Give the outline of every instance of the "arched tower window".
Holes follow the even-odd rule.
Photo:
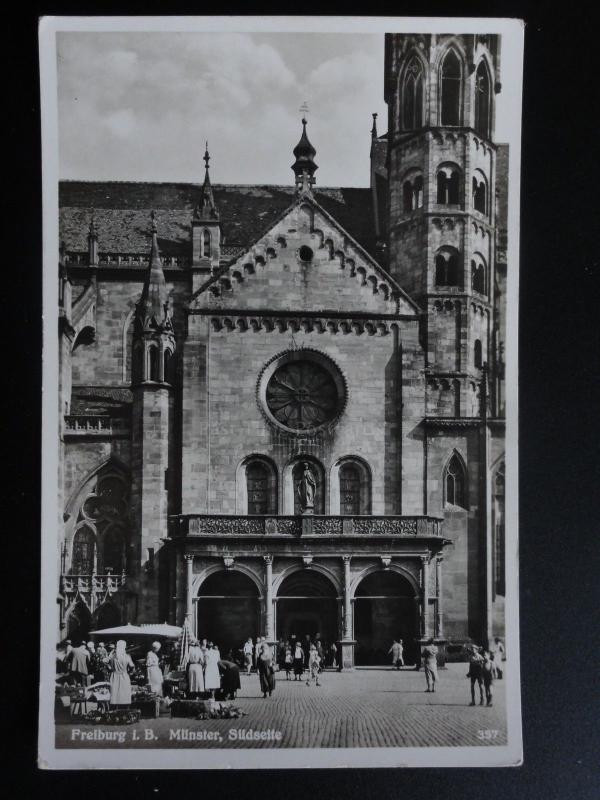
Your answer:
[[[494,581],[496,594],[505,595],[505,524],[504,520],[505,498],[505,465],[502,461],[496,472],[493,483],[493,508],[494,522],[493,526],[494,538]]]
[[[86,525],[82,525],[75,533],[73,538],[71,568],[71,573],[77,575],[86,575],[93,573],[95,565],[95,536],[93,531]]]
[[[406,71],[403,89],[403,128],[406,130],[412,130],[422,127],[423,93],[423,73],[421,65],[417,58],[413,58],[410,63]]]
[[[444,501],[446,505],[452,505],[466,508],[466,476],[463,464],[459,456],[455,453],[450,460],[447,465],[444,472]]]
[[[211,235],[209,229],[204,229],[202,236],[202,256],[206,258],[210,258],[211,250]]]
[[[484,175],[478,169],[472,179],[472,196],[473,208],[483,214],[487,214],[487,183]]]
[[[454,50],[449,50],[443,61],[441,69],[441,125],[446,126],[456,126],[460,124],[461,68],[460,62],[458,57]]]
[[[490,109],[491,105],[490,100],[491,95],[489,75],[484,61],[482,60],[479,64],[476,71],[475,82],[475,130],[482,136],[486,138],[490,138]]]
[[[458,166],[451,164],[440,166],[437,173],[437,203],[447,205],[460,205],[460,172]]]
[[[486,266],[481,257],[477,257],[476,259],[471,260],[471,284],[472,290],[479,293],[479,294],[486,295],[487,291]]]
[[[481,369],[483,364],[482,353],[482,343],[480,339],[476,339],[474,343],[474,366],[479,369]]]
[[[403,212],[408,213],[422,207],[423,203],[423,179],[422,175],[415,171],[411,170],[407,175],[403,183]]]
[[[446,249],[438,252],[435,258],[435,282],[436,286],[444,287],[459,286],[459,267],[458,254],[450,249]]]
[[[344,465],[339,469],[340,491],[340,513],[343,515],[356,515],[360,514],[361,484],[361,480],[359,472],[357,468],[354,464],[349,463]]]

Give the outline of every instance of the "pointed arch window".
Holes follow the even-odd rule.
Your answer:
[[[173,373],[172,353],[170,349],[165,349],[163,356],[164,374],[164,381],[172,384],[173,380],[172,371]]]
[[[159,354],[157,345],[153,345],[148,348],[148,380],[153,381],[160,381],[159,372]]]
[[[104,573],[111,572],[114,574],[123,572],[125,565],[124,560],[125,534],[124,530],[119,526],[111,526],[106,528],[103,534],[102,550],[103,562],[102,569]]]
[[[489,74],[483,59],[479,64],[476,71],[475,82],[475,130],[482,136],[486,138],[490,138],[490,114],[491,104],[490,100],[491,96]]]
[[[442,63],[441,72],[441,125],[446,126],[455,126],[460,125],[460,111],[462,78],[461,71],[461,65],[458,57],[454,50],[450,50],[445,57]]]
[[[95,553],[95,534],[89,526],[84,525],[75,532],[73,539],[71,567],[71,573],[77,575],[85,575],[90,574],[94,571]]]
[[[447,464],[444,474],[444,501],[446,505],[451,505],[466,508],[466,476],[464,467],[462,462],[456,453],[455,453]]]
[[[403,90],[403,126],[404,130],[413,130],[422,127],[423,121],[423,73],[421,65],[417,58],[413,58],[409,64],[405,76]]]
[[[474,343],[474,365],[476,369],[481,369],[483,365],[482,350],[482,343],[480,339],[476,339]]]
[[[202,236],[202,256],[206,258],[210,258],[211,250],[211,235],[209,229],[204,229]]]

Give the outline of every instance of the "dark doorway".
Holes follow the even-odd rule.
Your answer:
[[[403,639],[405,664],[415,664],[418,653],[417,637],[418,629],[418,606],[413,587],[407,579],[395,572],[380,570],[369,575],[362,580],[355,594],[354,607],[354,637],[357,642],[355,649],[356,665],[378,665],[391,664],[391,656],[388,652],[394,639]]]
[[[314,640],[318,634],[324,644],[329,644],[339,638],[338,621],[338,602],[335,588],[329,579],[315,570],[305,569],[293,573],[284,579],[277,594],[277,638],[287,640],[293,636],[303,641],[307,635]]]
[[[87,606],[80,598],[71,609],[68,614],[67,621],[67,638],[69,638],[74,646],[79,645],[83,640],[87,640],[91,625],[92,618],[91,613]]]
[[[265,633],[260,628],[260,602],[258,590],[254,582],[247,576],[237,571],[222,571],[210,575],[200,587],[197,606],[197,635],[200,639],[205,638],[217,644],[224,659],[230,649],[235,657],[248,637],[254,638]]]
[[[110,601],[106,601],[97,608],[94,616],[96,629],[101,630],[118,626],[121,624],[121,617],[120,612],[116,605]]]

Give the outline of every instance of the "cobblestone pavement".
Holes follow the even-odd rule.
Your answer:
[[[198,720],[162,717],[155,720],[142,720],[135,726],[100,726],[65,723],[56,727],[56,747],[224,748],[323,747],[493,746],[506,744],[505,680],[495,682],[493,707],[470,707],[470,688],[466,673],[469,665],[458,663],[439,671],[437,693],[425,693],[425,679],[422,670],[360,669],[348,673],[325,672],[321,677],[321,687],[307,686],[305,682],[286,681],[284,674],[278,673],[276,689],[271,698],[263,699],[256,675],[242,676],[242,687],[235,704],[247,714],[238,720]],[[96,738],[102,732],[122,732],[124,742],[82,738],[89,732]],[[256,740],[240,739],[239,731],[267,732],[269,738]],[[190,733],[214,738],[185,739]]]

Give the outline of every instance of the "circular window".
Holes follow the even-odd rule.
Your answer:
[[[259,385],[259,396],[263,410],[270,421],[290,432],[297,433],[310,433],[325,427],[336,419],[342,411],[346,396],[344,380],[338,369],[328,358],[314,351],[302,349],[278,357],[268,364],[261,377]]]
[[[313,252],[311,248],[307,246],[302,246],[299,250],[299,256],[301,260],[307,262],[313,260]]]

